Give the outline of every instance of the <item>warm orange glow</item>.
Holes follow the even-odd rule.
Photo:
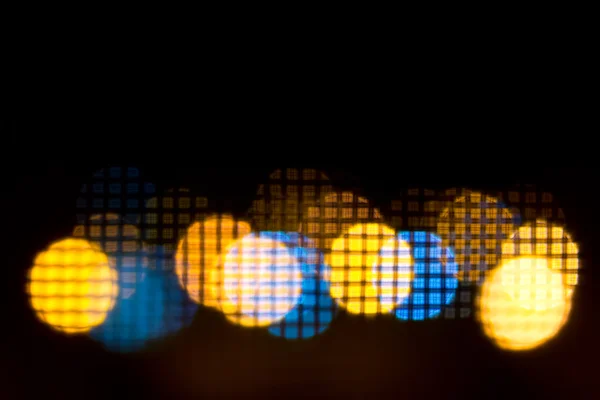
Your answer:
[[[120,296],[125,299],[131,298],[135,292],[137,283],[145,278],[148,260],[140,240],[140,230],[133,224],[123,224],[120,215],[113,213],[91,215],[87,224],[79,224],[74,228],[73,237],[89,239],[92,246],[108,255],[109,265],[119,273]]]
[[[326,249],[330,249],[333,242],[338,236],[347,231],[355,224],[381,220],[382,216],[379,209],[370,205],[369,201],[365,197],[359,196],[349,191],[342,192],[333,192],[322,194],[317,201],[305,202],[305,210],[304,219],[298,230],[308,237],[316,241],[319,248]]]
[[[413,272],[398,274],[398,268],[411,265],[410,246],[405,242],[396,238],[395,230],[383,224],[370,223],[354,225],[345,233],[333,241],[328,259],[331,267],[330,286],[331,296],[343,307],[352,313],[369,314],[385,313],[390,311],[409,293],[409,284],[406,289],[395,289],[392,281],[395,273],[400,279],[411,281]],[[379,255],[382,247],[388,250],[383,258]],[[396,252],[394,258],[394,248]]]
[[[532,349],[541,345],[556,335],[567,320],[572,303],[566,292],[560,272],[549,269],[550,260],[541,257],[521,256],[503,262],[499,268],[493,271],[483,285],[479,303],[479,317],[485,333],[501,348],[511,350],[523,350]]]
[[[516,231],[511,234],[509,239],[502,243],[502,258],[507,259],[516,256],[539,256],[548,259],[549,267],[552,270],[561,272],[568,296],[572,296],[578,281],[579,260],[578,257],[578,247],[571,238],[569,234],[561,227],[549,223],[544,220],[538,219],[533,223],[521,226]]]
[[[192,300],[200,304],[211,307],[219,307],[218,299],[222,298],[222,257],[226,254],[229,247],[235,240],[249,234],[252,229],[247,222],[237,221],[230,215],[213,215],[202,221],[196,222],[189,227],[185,236],[179,241],[175,257],[175,270],[181,287],[186,290]]]
[[[464,191],[465,195],[460,196],[451,204],[442,211],[438,219],[437,232],[445,244],[453,248],[459,269],[458,278],[464,282],[475,283],[482,283],[486,276],[487,271],[493,268],[500,260],[500,245],[515,229],[515,217],[508,208],[499,203],[497,199],[477,192]]]
[[[34,265],[30,271],[27,289],[32,306],[38,318],[56,330],[66,333],[83,333],[100,324],[104,321],[108,313],[114,306],[119,289],[118,284],[118,274],[109,264],[107,256],[98,250],[98,246],[82,239],[68,238],[54,243],[45,251],[39,253],[35,259]]]

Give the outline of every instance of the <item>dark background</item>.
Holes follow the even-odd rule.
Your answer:
[[[598,170],[561,156],[524,149],[502,149],[496,153],[479,151],[476,158],[467,150],[436,155],[445,143],[433,146],[434,137],[424,137],[422,147],[401,146],[388,156],[390,144],[363,137],[352,150],[335,146],[336,141],[350,141],[342,132],[328,144],[319,134],[295,132],[274,142],[258,130],[239,130],[240,140],[231,132],[216,130],[209,135],[169,120],[156,124],[146,121],[137,128],[135,119],[124,124],[72,122],[68,124],[25,118],[3,124],[11,144],[4,149],[2,212],[4,216],[4,264],[3,315],[1,320],[0,398],[108,398],[114,396],[141,398],[302,398],[316,396],[353,398],[417,396],[423,398],[595,398],[600,388],[598,338],[600,330],[596,283],[598,256],[593,255],[598,236]],[[186,186],[211,199],[217,212],[229,208],[235,215],[245,214],[260,182],[265,182],[269,172],[279,167],[312,167],[325,171],[337,187],[360,189],[375,205],[383,206],[406,186],[436,189],[460,187],[501,190],[517,183],[531,183],[554,194],[566,213],[567,228],[580,245],[582,266],[570,320],[555,339],[534,351],[516,353],[498,350],[482,333],[476,320],[438,320],[404,324],[388,316],[369,320],[340,313],[325,333],[307,341],[289,342],[258,331],[230,326],[218,313],[201,309],[191,326],[137,354],[121,355],[106,352],[98,343],[84,337],[68,337],[57,334],[36,320],[24,294],[25,276],[35,254],[54,240],[69,235],[75,222],[75,201],[82,182],[101,166],[118,163],[137,165],[160,188]]]

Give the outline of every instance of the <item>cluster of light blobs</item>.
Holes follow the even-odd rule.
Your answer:
[[[253,231],[250,224],[228,215],[213,215],[192,223],[179,239],[174,256],[174,278],[193,303],[218,310],[232,323],[240,326],[266,328],[271,334],[288,338],[307,338],[322,332],[332,320],[339,306],[351,314],[370,315],[391,314],[400,320],[420,320],[438,317],[455,298],[459,284],[479,284],[477,314],[485,333],[502,349],[523,350],[539,346],[557,333],[568,319],[579,266],[577,246],[563,228],[540,220],[517,227],[515,216],[495,199],[476,193],[468,193],[443,210],[438,221],[437,232],[399,232],[380,221],[378,212],[365,212],[366,222],[355,223],[357,216],[343,208],[325,208],[324,217],[336,222],[335,226],[322,230],[309,224],[306,236],[296,232]],[[88,332],[102,325],[114,307],[120,287],[127,300],[144,279],[147,260],[139,254],[142,245],[133,239],[129,248],[117,240],[99,244],[78,238],[68,238],[55,243],[37,256],[29,275],[28,290],[32,306],[40,320],[67,334]],[[327,241],[327,249],[312,234],[330,234],[337,231],[340,235]],[[121,235],[140,237],[134,226],[126,225]],[[74,231],[77,236],[101,236],[92,224],[90,232]],[[113,252],[133,251],[136,259],[126,256],[123,263]]]

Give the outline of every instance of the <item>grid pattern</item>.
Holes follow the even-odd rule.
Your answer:
[[[179,242],[175,256],[175,270],[180,285],[188,294],[193,301],[202,305],[219,309],[222,296],[223,273],[222,254],[226,254],[229,247],[238,240],[252,232],[248,222],[235,220],[231,215],[218,215],[214,214],[189,226]]]
[[[454,249],[456,260],[459,266],[458,278],[463,282],[481,284],[486,276],[486,272],[497,264],[500,258],[502,240],[506,239],[517,227],[519,218],[495,198],[478,192],[464,190],[454,201],[454,202],[443,210],[438,219],[437,226],[437,232],[444,242]]]
[[[448,247],[443,247],[441,238],[434,234],[422,231],[405,231],[398,235],[401,239],[409,243],[412,250],[414,277],[412,281],[410,296],[396,309],[396,317],[403,320],[421,320],[435,318],[441,315],[445,308],[446,317],[454,317],[455,307],[445,307],[454,301],[458,284],[456,276],[458,269],[452,249]]]
[[[531,349],[542,344],[554,336],[561,328],[567,320],[571,309],[570,297],[565,295],[562,273],[550,269],[548,260],[540,257],[518,256],[505,261],[495,270],[490,275],[483,286],[478,303],[478,316],[486,335],[500,348],[514,351]]]
[[[195,222],[204,218],[207,214],[209,204],[207,197],[195,195],[187,188],[171,188],[166,190],[162,196],[156,196],[146,200],[141,224],[144,242],[148,244],[148,249],[150,256],[150,269],[161,269],[167,271],[172,271],[174,267],[173,258],[179,239],[185,235],[189,226]]]
[[[46,250],[38,254],[28,277],[28,292],[30,296],[32,306],[38,317],[53,328],[66,334],[87,332],[94,327],[102,324],[113,307],[118,293],[117,273],[109,264],[107,256],[100,251],[96,246],[84,240],[68,238],[54,243]]]
[[[274,233],[274,238],[286,244],[301,267],[302,279],[302,288],[301,299],[291,311],[280,321],[272,324],[269,328],[269,332],[273,335],[290,339],[305,339],[321,334],[329,325],[337,312],[337,307],[329,293],[329,283],[330,269],[328,265],[324,263],[322,252],[316,248],[316,243],[305,236],[294,232],[283,233]]]
[[[154,184],[145,181],[139,169],[134,167],[120,167],[116,166],[97,170],[89,182],[82,185],[80,194],[76,202],[78,222],[83,224],[87,223],[91,215],[111,213],[119,215],[125,223],[136,224],[140,222],[144,201],[155,193],[156,189]]]
[[[564,226],[566,222],[565,214],[559,203],[553,194],[539,188],[534,185],[516,185],[507,190],[498,192],[497,195],[498,199],[511,208],[515,215],[520,214],[524,221],[534,221],[538,219],[542,219],[552,223]]]
[[[138,169],[113,167],[98,171],[83,188],[77,203],[77,224],[72,238],[56,243],[37,257],[29,276],[28,290],[34,310],[40,319],[62,333],[88,333],[114,351],[130,351],[142,348],[150,342],[175,332],[191,322],[199,304],[220,310],[235,325],[264,328],[272,335],[290,339],[310,338],[326,330],[340,305],[350,313],[368,315],[393,312],[399,320],[468,317],[472,311],[474,286],[484,284],[477,304],[484,331],[503,348],[519,349],[537,345],[560,329],[570,311],[570,301],[578,281],[578,248],[564,228],[564,215],[551,194],[529,186],[518,186],[495,196],[465,189],[450,189],[437,192],[425,189],[407,189],[385,209],[387,218],[363,196],[349,191],[334,191],[326,175],[313,169],[283,169],[272,172],[267,183],[260,185],[247,222],[226,214],[208,216],[208,200],[184,188],[168,189],[159,197],[153,184],[145,182]],[[521,332],[510,331],[515,324],[521,325]],[[520,215],[525,215],[526,223],[520,226]],[[542,327],[539,333],[528,320]],[[526,287],[533,280],[537,286]]]
[[[135,225],[124,224],[120,216],[114,213],[92,214],[86,223],[78,224],[73,231],[73,236],[86,239],[95,244],[108,256],[110,266],[118,272],[118,282],[120,289],[120,298],[129,299],[134,293],[138,282],[143,280],[147,271],[148,261],[141,242],[139,229]]]
[[[223,260],[224,268],[222,289],[224,293],[221,303],[221,307],[227,318],[237,324],[245,326],[268,326],[281,319],[296,306],[300,299],[302,284],[301,269],[297,259],[293,255],[285,244],[278,240],[283,235],[277,234],[254,233],[246,236],[232,245]]]
[[[396,232],[391,228],[383,224],[371,223],[369,224],[355,224],[345,233],[333,241],[328,263],[331,267],[331,288],[330,293],[335,300],[350,313],[370,315],[390,312],[408,293],[410,276],[410,249],[405,242],[396,240]],[[388,248],[383,255],[379,252],[384,246]]]
[[[544,220],[536,220],[535,222],[529,223],[518,228],[502,246],[502,255],[503,259],[508,259],[520,256],[536,256],[548,261],[548,267],[554,271],[559,271],[564,280],[568,297],[572,295],[578,282],[579,259],[578,258],[578,247],[571,238],[569,234],[560,226],[549,223]]]
[[[105,345],[110,350],[123,352],[140,350],[151,340],[161,338],[180,329],[191,322],[197,307],[180,289],[172,272],[173,256],[170,247],[175,239],[173,227],[185,222],[184,217],[180,218],[180,209],[187,209],[185,197],[189,195],[185,189],[167,191],[167,196],[158,200],[155,185],[145,181],[139,170],[133,167],[111,167],[95,172],[90,183],[82,185],[82,195],[77,199],[78,223],[74,230],[74,236],[87,239],[108,256],[109,263],[118,273],[119,298],[104,322],[90,331],[90,336]]]
[[[249,217],[254,229],[261,231],[295,231],[302,222],[305,216],[305,206],[315,203],[322,195],[333,191],[328,177],[323,172],[313,169],[286,168],[273,171],[269,176],[267,183],[259,185],[256,197],[249,211]]]
[[[426,230],[435,230],[438,216],[443,209],[443,204],[435,191],[430,189],[416,188],[410,188],[397,195],[394,200],[390,201],[385,211],[391,226],[399,230],[415,230],[419,229]]]
[[[304,205],[305,209],[305,218],[299,229],[302,233],[317,243],[317,247],[325,251],[330,250],[334,240],[347,231],[355,224],[382,221],[382,215],[379,209],[370,205],[369,201],[365,197],[357,195],[349,191],[333,192],[324,194],[316,201]]]

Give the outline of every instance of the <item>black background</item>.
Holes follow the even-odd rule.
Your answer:
[[[561,156],[503,144],[499,152],[482,151],[490,146],[478,142],[479,150],[450,151],[441,140],[426,135],[420,148],[401,143],[390,153],[391,144],[373,135],[360,136],[358,146],[338,147],[334,144],[352,140],[342,128],[327,145],[320,133],[291,127],[289,136],[270,129],[279,139],[270,139],[260,128],[206,131],[170,120],[155,124],[146,117],[141,125],[136,118],[106,123],[48,121],[25,118],[4,124],[11,141],[4,152],[3,218],[4,228],[3,298],[0,398],[108,398],[114,396],[141,398],[303,398],[317,396],[355,398],[416,396],[423,398],[595,398],[600,386],[598,340],[600,326],[595,295],[598,257],[593,255],[598,236],[598,170]],[[85,337],[64,337],[39,323],[28,306],[24,291],[26,274],[35,254],[54,240],[69,235],[75,222],[75,202],[81,183],[100,167],[114,163],[136,164],[160,188],[186,186],[216,202],[217,211],[229,210],[243,216],[259,185],[277,167],[311,167],[324,170],[338,187],[359,189],[377,205],[386,204],[401,188],[420,187],[433,189],[453,187],[500,190],[516,183],[531,183],[554,194],[565,211],[568,229],[580,246],[582,269],[570,320],[555,339],[534,351],[515,353],[498,350],[482,333],[476,320],[439,320],[405,324],[386,316],[368,320],[341,313],[323,335],[301,342],[288,342],[258,331],[231,326],[216,312],[200,310],[191,326],[137,354],[121,355],[106,352],[99,344]]]

